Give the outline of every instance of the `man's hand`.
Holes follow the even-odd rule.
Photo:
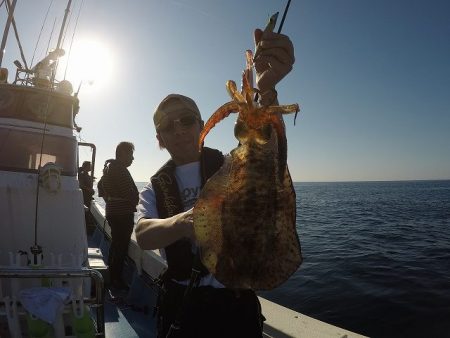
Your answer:
[[[175,226],[178,230],[179,232],[182,236],[180,237],[185,237],[193,241],[195,241],[195,234],[193,226],[193,208],[190,209],[177,215],[176,214]]]
[[[136,237],[139,246],[145,250],[151,250],[163,248],[183,238],[188,238],[193,241],[195,241],[195,236],[193,224],[193,216],[192,209],[178,214],[171,217],[162,219],[142,218],[139,220],[135,229]]]
[[[294,52],[294,48],[292,43],[288,36],[258,29],[254,31],[255,50],[254,57],[254,62],[256,73],[256,83],[261,95],[261,103],[264,105],[270,105],[276,98],[276,93],[275,88],[276,84],[288,74],[292,69],[295,61]]]

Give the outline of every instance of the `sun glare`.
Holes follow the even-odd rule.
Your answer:
[[[68,62],[67,71],[65,78],[71,82],[76,92],[81,82],[84,91],[89,86],[98,89],[106,87],[112,78],[113,68],[113,55],[112,50],[108,48],[102,43],[96,40],[91,39],[86,40],[74,41],[70,55],[67,49],[66,54],[62,59],[62,63],[64,66],[59,69],[60,74],[64,74],[66,65]]]

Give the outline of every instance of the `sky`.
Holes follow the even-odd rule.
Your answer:
[[[298,103],[301,109],[295,124],[293,114],[285,117],[288,146],[288,166],[295,182],[450,179],[450,2],[446,0],[292,0],[282,31],[291,38],[295,48],[296,62],[292,71],[277,86],[280,104]],[[270,14],[280,11],[279,23],[287,1],[269,0],[126,0],[73,0],[64,46],[67,55],[61,60],[57,79],[71,80],[76,91],[81,83],[79,94],[81,108],[75,122],[83,128],[77,136],[80,141],[94,143],[97,148],[95,176],[100,177],[104,161],[114,157],[116,145],[122,141],[133,142],[136,148],[134,161],[129,169],[135,181],[146,182],[169,157],[168,153],[158,148],[152,119],[154,108],[169,93],[179,93],[192,97],[197,103],[205,120],[221,105],[230,100],[225,87],[226,80],[234,80],[239,86],[242,71],[245,65],[245,49],[253,49],[253,29],[264,28]],[[33,57],[33,65],[44,56],[48,45],[54,49],[67,2],[63,0],[18,0],[14,16],[28,65]],[[205,145],[228,153],[238,144],[233,134],[234,114],[217,125],[207,136]],[[2,66],[9,68],[10,82],[15,71],[13,61],[20,58],[14,35],[9,34]],[[6,23],[5,5],[0,7],[0,25]],[[90,150],[81,149],[80,161],[90,158]]]

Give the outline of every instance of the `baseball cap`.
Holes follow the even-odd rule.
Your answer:
[[[171,94],[166,96],[157,107],[154,113],[153,119],[156,130],[158,130],[160,126],[162,121],[173,112],[183,111],[190,112],[196,117],[201,120],[201,115],[199,110],[195,102],[190,98],[186,96],[179,94]]]

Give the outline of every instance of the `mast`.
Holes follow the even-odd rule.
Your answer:
[[[72,0],[69,0],[67,6],[65,10],[65,12],[59,35],[57,44],[56,49],[60,49],[61,47],[61,43],[64,31],[67,18],[70,11],[70,7],[72,2]]]
[[[13,15],[15,8],[17,0],[13,0],[12,6],[9,1],[10,0],[6,0],[6,2],[5,6],[9,7],[9,13],[7,21],[5,27],[1,44],[0,55],[0,66],[1,66],[5,49],[7,38],[9,31],[10,26],[13,18]]]
[[[53,71],[51,76],[51,80],[50,81],[53,86],[54,82],[56,74],[58,62],[58,58],[63,55],[64,55],[64,50],[61,49],[62,40],[65,28],[67,18],[70,11],[70,7],[72,2],[72,0],[68,0],[68,2],[65,11],[64,17],[62,22],[60,31],[57,44],[55,51],[57,54],[55,62],[56,62],[56,66]]]

